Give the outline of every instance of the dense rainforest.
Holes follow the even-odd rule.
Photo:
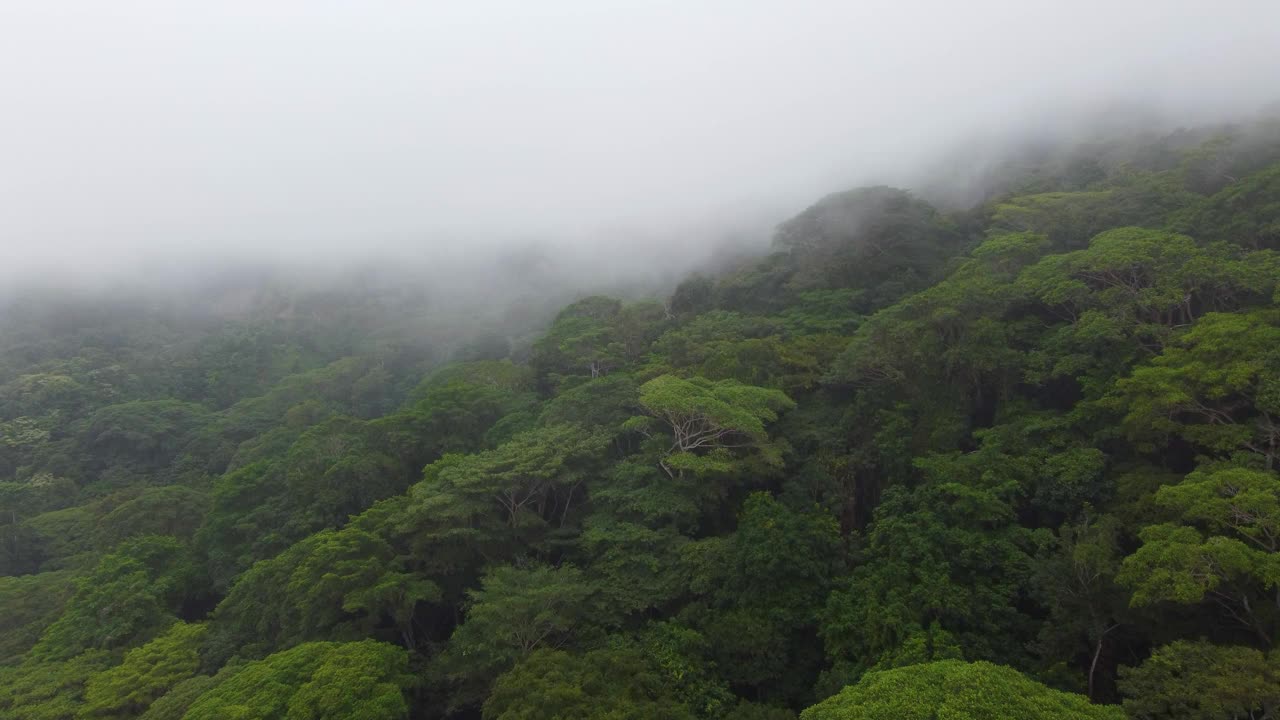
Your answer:
[[[1280,401],[1280,122],[1255,123],[1113,137],[1022,152],[984,170],[979,205],[956,209],[904,190],[873,186],[827,196],[777,229],[771,252],[684,280],[657,297],[589,295],[543,315],[527,301],[506,312],[440,315],[428,292],[358,280],[319,288],[240,276],[194,289],[181,300],[44,291],[15,294],[0,315],[0,718],[193,720],[358,718],[843,720],[917,718],[1280,718]]]

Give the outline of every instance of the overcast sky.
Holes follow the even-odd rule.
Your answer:
[[[561,238],[603,247],[639,232],[713,233],[718,225],[781,219],[825,193],[880,177],[896,181],[909,164],[974,130],[994,130],[1115,97],[1209,115],[1274,99],[1280,91],[1280,2],[1273,0],[718,1],[490,0],[349,1],[0,0],[0,264],[12,270],[50,261],[88,268],[126,266],[163,251],[194,257],[194,250],[246,249],[308,261],[332,248],[363,249],[394,242],[427,255],[459,240]]]

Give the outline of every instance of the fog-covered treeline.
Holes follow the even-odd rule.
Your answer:
[[[908,717],[1059,718],[1268,718],[1279,704],[1277,570],[1280,559],[1280,122],[1261,121],[1034,145],[970,169],[983,180],[973,203],[879,185],[831,193],[777,227],[768,251],[713,255],[696,274],[593,277],[553,249],[467,266],[471,274],[387,263],[311,274],[268,265],[191,274],[191,281],[11,292],[0,317],[0,716],[18,718],[710,718],[837,720]]]

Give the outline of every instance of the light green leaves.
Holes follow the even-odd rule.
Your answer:
[[[866,674],[857,684],[846,688],[839,694],[804,711],[800,720],[933,720],[941,718],[996,720],[1124,720],[1125,714],[1116,706],[1092,706],[1086,698],[1052,689],[1033,681],[1010,668],[983,662],[967,663],[955,659]]]
[[[1274,467],[1280,448],[1280,426],[1267,413],[1267,402],[1280,374],[1280,316],[1268,309],[1247,314],[1207,314],[1148,364],[1135,369],[1131,377],[1120,380],[1103,404],[1125,413],[1121,426],[1132,438],[1148,447],[1174,433],[1205,449],[1223,454],[1241,450],[1253,451]]]
[[[68,603],[61,617],[48,628],[32,652],[33,656],[45,659],[66,659],[88,649],[113,649],[126,647],[154,636],[176,620],[174,614],[186,593],[193,591],[196,571],[187,548],[172,537],[147,536],[127,542],[112,553],[104,556],[93,571],[78,582],[77,591]]]
[[[1144,545],[1126,560],[1118,577],[1120,582],[1134,588],[1132,603],[1137,606],[1146,605],[1165,600],[1182,603],[1198,603],[1205,595],[1232,581],[1244,580],[1265,567],[1265,554],[1251,549],[1241,541],[1220,536],[1205,537],[1193,527],[1165,524],[1147,527],[1139,534]]]
[[[1274,473],[1241,467],[1226,467],[1194,472],[1178,484],[1161,488],[1156,495],[1156,503],[1179,512],[1184,520],[1204,524],[1213,532],[1234,535],[1267,552],[1280,552],[1280,478]]]
[[[766,463],[776,464],[778,449],[769,445],[765,424],[777,419],[779,412],[795,407],[795,403],[781,391],[747,385],[731,380],[712,382],[701,378],[685,379],[663,374],[640,387],[640,403],[651,419],[634,418],[627,423],[628,428],[648,433],[654,419],[662,431],[669,434],[670,442],[664,452],[663,467],[669,471],[724,472],[732,468],[732,448],[753,448],[759,450]]]
[[[179,682],[195,675],[200,662],[197,652],[207,630],[205,625],[191,625],[180,622],[152,641],[127,653],[122,664],[91,676],[87,684],[84,707],[76,716],[80,718],[132,718],[144,711],[158,698]]]
[[[1220,593],[1231,599],[1250,586],[1273,587],[1280,582],[1280,540],[1280,479],[1273,473],[1234,467],[1191,474],[1180,484],[1161,488],[1156,496],[1157,503],[1177,512],[1185,525],[1165,524],[1148,527],[1139,533],[1144,545],[1125,561],[1119,580],[1134,589],[1133,604],[1144,605],[1163,600],[1195,604],[1211,593]],[[1246,603],[1245,613],[1254,624]],[[1208,529],[1207,535],[1195,526]]]
[[[371,629],[384,613],[406,625],[416,603],[439,599],[439,588],[425,579],[408,574],[390,546],[378,536],[355,527],[319,532],[296,544],[277,557],[258,563],[242,575],[214,612],[214,653],[222,659],[236,647],[246,644],[255,651],[266,652],[308,640],[347,636]]]
[[[185,720],[396,720],[407,717],[409,709],[401,688],[412,686],[414,680],[408,673],[408,655],[403,649],[371,640],[351,643],[320,642],[304,644],[261,660],[226,668],[216,677],[214,686],[195,701],[184,716]]]

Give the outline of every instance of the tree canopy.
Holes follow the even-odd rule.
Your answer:
[[[1261,720],[1280,711],[1280,122],[1104,138],[1078,146],[1042,147],[997,164],[962,194],[873,186],[832,193],[778,226],[770,248],[722,250],[695,275],[622,288],[538,271],[543,258],[514,254],[484,306],[450,285],[426,286],[412,272],[384,282],[354,269],[317,283],[248,276],[152,298],[115,289],[0,296],[0,717],[21,720],[403,719],[952,720],[987,718]]]

